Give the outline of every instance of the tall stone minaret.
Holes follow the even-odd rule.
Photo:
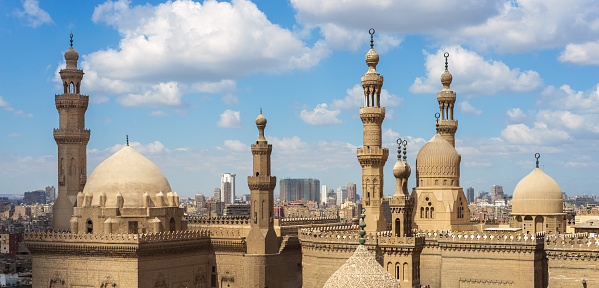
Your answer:
[[[271,175],[270,157],[272,150],[272,145],[268,143],[264,136],[264,131],[267,121],[261,113],[256,119],[256,124],[259,131],[259,137],[255,144],[251,145],[253,157],[253,175],[248,177],[248,185],[251,192],[251,227],[247,237],[247,254],[272,254],[277,253],[279,248],[278,241],[273,225],[273,208],[274,204],[273,191],[276,185],[276,177]]]
[[[54,130],[54,138],[58,146],[58,196],[53,207],[53,230],[68,230],[70,226],[69,222],[75,205],[77,193],[83,190],[87,178],[86,157],[86,147],[90,137],[90,130],[85,129],[85,113],[88,106],[89,97],[80,94],[81,81],[84,73],[77,68],[78,53],[72,46],[72,33],[71,36],[71,47],[65,52],[66,68],[60,70],[63,87],[63,94],[55,96],[55,102],[59,115],[59,128]]]
[[[371,39],[371,48],[366,55],[365,59],[369,69],[361,78],[365,100],[364,107],[360,108],[360,117],[363,123],[363,147],[357,149],[357,157],[362,167],[362,202],[367,216],[365,220],[366,224],[366,228],[368,232],[375,232],[388,230],[383,211],[383,168],[389,153],[388,148],[382,147],[382,133],[381,126],[385,116],[385,108],[380,106],[380,95],[383,82],[383,76],[376,71],[376,67],[379,61],[379,57],[374,48],[373,39],[374,29],[370,29]]]
[[[452,76],[448,70],[448,61],[449,53],[445,51],[445,70],[441,77],[441,82],[444,88],[437,95],[440,110],[439,133],[443,138],[455,147],[455,136],[458,126],[458,121],[454,119],[454,106],[456,99],[456,93],[449,88],[452,81]]]

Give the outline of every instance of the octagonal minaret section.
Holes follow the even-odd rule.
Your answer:
[[[365,59],[368,66],[368,70],[361,78],[364,94],[364,107],[359,108],[360,116],[363,123],[363,147],[357,149],[357,157],[362,167],[362,203],[367,216],[365,220],[367,225],[367,232],[375,232],[388,230],[383,211],[383,168],[389,153],[388,148],[382,147],[382,131],[381,126],[385,116],[385,108],[381,106],[380,99],[380,95],[383,83],[383,76],[376,71],[376,67],[379,61],[379,57],[374,48],[374,43],[373,39],[374,29],[370,29],[371,39],[370,49],[366,55]]]
[[[261,113],[256,119],[256,125],[259,131],[259,136],[255,144],[250,145],[253,156],[253,174],[248,177],[248,185],[251,192],[251,227],[247,237],[247,253],[252,254],[273,254],[277,252],[279,248],[277,244],[278,240],[274,228],[273,210],[274,204],[274,199],[273,192],[276,185],[276,177],[271,175],[271,160],[272,144],[268,144],[264,136],[264,132],[267,122],[266,118]]]
[[[77,67],[78,53],[72,46],[73,42],[71,33],[71,47],[65,52],[66,68],[60,70],[60,76],[62,80],[63,94],[55,95],[55,104],[59,114],[59,128],[52,131],[58,147],[58,196],[53,207],[53,230],[66,230],[70,228],[69,222],[76,202],[78,192],[83,191],[87,179],[86,156],[86,147],[90,137],[90,130],[85,129],[85,113],[88,106],[89,96],[80,94],[81,83],[84,72]]]
[[[458,126],[458,121],[454,119],[454,107],[456,99],[456,93],[451,90],[450,86],[452,82],[452,76],[448,69],[448,60],[449,54],[447,51],[444,55],[445,59],[445,70],[441,76],[441,82],[444,88],[437,94],[437,98],[439,105],[440,112],[439,127],[439,134],[455,148],[455,136]]]

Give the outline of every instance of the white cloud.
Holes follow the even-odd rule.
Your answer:
[[[145,144],[145,145],[139,142],[134,142],[129,142],[129,146],[133,148],[141,154],[145,155],[148,154],[152,154],[167,153],[172,151],[165,147],[160,141],[156,141],[149,143]],[[113,154],[117,152],[127,145],[125,144],[116,144],[103,151],[109,153],[108,157]],[[98,152],[96,149],[94,152]],[[90,152],[92,151],[87,151]]]
[[[568,44],[565,48],[561,53],[558,59],[563,62],[571,62],[576,64],[587,65],[599,65],[599,41],[594,42],[588,42],[580,44]]]
[[[333,99],[332,106],[340,108],[340,109],[354,111],[358,108],[364,106],[364,90],[360,84],[356,84],[355,86],[351,88],[346,90],[346,94],[345,98],[341,99]],[[381,106],[388,107],[395,107],[400,105],[403,98],[389,93],[387,89],[381,89]]]
[[[387,143],[388,142],[396,142],[399,137],[400,134],[399,133],[394,131],[390,128],[386,128],[388,129],[383,129],[382,138],[383,142]]]
[[[169,116],[169,114],[161,110],[156,110],[151,112],[147,115],[149,116],[154,117],[164,117]]]
[[[510,69],[507,65],[500,61],[487,60],[475,52],[467,50],[460,46],[451,46],[439,49],[435,54],[429,54],[425,50],[427,77],[417,77],[409,90],[414,93],[437,93],[442,89],[442,85],[440,81],[440,77],[444,70],[444,59],[443,54],[449,51],[449,70],[453,77],[451,88],[458,93],[480,95],[488,95],[501,93],[522,92],[532,91],[540,89],[545,85],[537,72],[532,70],[521,72],[519,68]]]
[[[225,104],[230,105],[237,105],[240,103],[238,97],[232,94],[229,93],[222,96],[221,99]]]
[[[18,9],[13,12],[17,17],[24,18],[28,23],[28,25],[34,28],[46,24],[50,24],[54,23],[49,14],[45,11],[39,7],[39,2],[35,0],[24,0],[23,3],[23,10]]]
[[[321,33],[325,40],[326,45],[332,49],[357,51],[359,48],[363,48],[367,49],[370,38],[369,34],[367,34],[365,29],[347,29],[331,23],[327,23],[320,27]],[[400,45],[403,39],[397,35],[386,33],[376,33],[375,50],[380,54],[386,53],[387,51]]]
[[[525,144],[548,145],[563,143],[568,140],[570,140],[570,135],[565,131],[548,128],[547,124],[542,122],[536,122],[532,128],[524,124],[515,124],[509,125],[501,132],[502,138],[511,143],[518,144]]]
[[[160,83],[152,86],[142,94],[129,94],[118,98],[117,101],[124,106],[140,106],[163,107],[175,107],[183,105],[182,98],[183,96],[178,87],[177,82],[170,82],[166,83]]]
[[[506,113],[507,120],[509,124],[518,124],[522,123],[526,120],[526,116],[524,112],[519,108],[515,108],[508,110]]]
[[[595,114],[575,114],[569,111],[557,110],[558,111],[546,110],[542,110],[537,113],[537,119],[553,127],[557,127],[573,133],[579,133],[583,134],[588,132],[599,133],[599,117]]]
[[[244,143],[238,140],[225,140],[224,142],[224,146],[233,151],[240,152],[248,152],[249,154],[250,148],[250,147]]]
[[[0,108],[1,108],[6,111],[13,112],[11,113],[15,116],[26,117],[33,117],[33,115],[34,114],[25,112],[22,110],[18,110],[13,107],[1,96],[0,97]]]
[[[462,101],[459,105],[462,113],[467,114],[481,115],[483,113],[482,110],[480,110],[471,105],[468,101]]]
[[[81,65],[86,71],[86,88],[95,93],[116,94],[142,95],[154,89],[157,84],[173,83],[180,89],[174,97],[149,101],[122,101],[123,105],[168,106],[180,106],[183,95],[190,93],[229,93],[235,90],[235,79],[257,72],[273,73],[311,67],[317,64],[321,58],[326,56],[327,48],[317,43],[312,48],[305,45],[293,32],[271,23],[255,4],[246,0],[235,0],[230,3],[208,0],[201,3],[185,0],[179,0],[155,5],[131,5],[129,0],[107,1],[96,7],[92,19],[95,23],[104,23],[117,29],[122,35],[118,49],[109,48],[86,55]]]
[[[597,84],[592,88],[585,91],[575,91],[568,85],[562,85],[559,89],[553,86],[548,86],[542,91],[540,100],[537,104],[561,109],[584,113],[599,113],[599,84]]]
[[[218,127],[227,128],[241,128],[242,124],[240,115],[240,111],[235,111],[227,109],[221,115],[220,113],[220,118],[217,124]]]
[[[323,103],[317,105],[314,109],[310,111],[305,109],[300,112],[300,118],[305,122],[312,125],[328,125],[339,124],[343,122],[337,118],[341,112],[339,109],[329,109],[327,103]]]

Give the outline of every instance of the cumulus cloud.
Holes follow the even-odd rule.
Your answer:
[[[355,86],[351,88],[346,90],[346,96],[342,99],[334,99],[332,102],[332,106],[345,110],[355,111],[355,109],[364,106],[364,90],[360,84],[356,84]],[[381,106],[390,107],[396,107],[400,105],[403,99],[403,98],[389,93],[387,89],[381,89]]]
[[[540,100],[537,104],[550,107],[567,110],[584,113],[599,113],[599,83],[590,89],[585,91],[575,91],[568,85],[563,85],[559,88],[552,86],[548,86],[542,91]]]
[[[34,114],[25,112],[22,110],[18,110],[13,107],[1,96],[0,97],[0,108],[6,111],[11,112],[14,116],[25,117],[33,117],[33,115]]]
[[[224,146],[229,149],[233,151],[240,152],[246,152],[250,151],[250,147],[244,143],[238,140],[225,140],[224,142]]]
[[[235,111],[227,109],[221,115],[220,113],[220,118],[217,124],[218,127],[227,128],[241,128],[242,124],[240,115],[240,111]]]
[[[523,123],[526,119],[526,114],[519,108],[512,108],[506,112],[506,116],[508,123],[512,124],[516,124]]]
[[[229,93],[222,96],[221,99],[225,104],[230,105],[237,105],[240,103],[238,97],[232,94]]]
[[[483,113],[482,110],[480,110],[471,105],[468,101],[462,101],[459,105],[461,112],[465,114],[481,115]]]
[[[305,109],[300,112],[300,118],[305,122],[312,125],[328,125],[339,124],[343,122],[337,118],[341,112],[339,109],[329,109],[327,103],[323,103],[317,105],[313,110],[309,110]]]
[[[140,106],[163,107],[175,107],[183,105],[182,98],[183,96],[178,87],[177,82],[170,82],[166,83],[160,83],[152,86],[142,94],[130,94],[118,98],[117,101],[124,106]]]
[[[594,42],[588,42],[580,44],[568,44],[565,48],[561,53],[558,59],[563,62],[569,62],[577,64],[586,65],[599,65],[599,41]]]
[[[409,90],[414,93],[437,93],[442,89],[442,85],[440,81],[440,77],[444,70],[444,59],[443,54],[449,51],[449,70],[453,77],[451,88],[458,93],[480,95],[489,95],[501,93],[523,92],[534,91],[540,89],[544,86],[544,82],[536,71],[530,70],[521,72],[519,68],[510,69],[507,65],[500,61],[491,60],[487,60],[477,53],[466,49],[460,46],[451,46],[439,49],[434,55],[424,51],[426,58],[425,64],[427,73],[426,77],[417,77]]]
[[[17,9],[12,13],[16,16],[25,19],[28,23],[28,25],[34,28],[46,24],[50,24],[54,23],[49,14],[49,13],[39,7],[39,1],[33,0],[26,0],[22,2],[23,4],[23,10]]]
[[[516,124],[508,125],[501,133],[502,138],[511,143],[518,144],[526,144],[547,145],[563,143],[570,139],[570,135],[565,131],[548,128],[547,124],[543,122],[535,122],[534,126],[530,127],[524,124]]]
[[[179,106],[184,93],[229,93],[235,89],[235,79],[257,72],[271,73],[312,67],[329,52],[319,44],[309,47],[292,32],[270,22],[254,3],[246,0],[237,0],[230,2],[205,1],[201,3],[188,0],[179,0],[155,5],[131,5],[130,0],[107,1],[96,7],[92,19],[96,23],[104,23],[117,29],[122,35],[118,49],[110,48],[91,53],[83,57],[82,67],[86,70],[86,88],[93,92],[116,95],[128,94],[121,103],[125,105],[158,106]],[[156,85],[167,85],[180,88],[178,93],[154,93],[151,101],[143,101],[149,91],[155,90]]]

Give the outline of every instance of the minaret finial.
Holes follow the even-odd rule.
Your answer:
[[[73,44],[73,35],[71,31],[70,36],[70,45],[72,48]]]
[[[129,142],[128,135],[126,135],[126,145],[129,146]]]
[[[366,210],[365,208],[362,208],[362,213],[360,216],[362,220],[361,221],[359,225],[359,227],[362,229],[358,231],[360,236],[359,240],[359,244],[362,245],[365,243],[365,239],[364,237],[366,233],[367,232],[363,229],[366,227],[366,224],[364,220],[365,216],[365,214],[364,214]]]
[[[398,137],[397,139],[398,149],[398,153],[397,151],[398,155],[397,156],[398,160],[401,160],[401,151],[402,139]]]
[[[404,139],[402,143],[403,145],[403,161],[406,161],[407,157],[407,143],[408,143],[406,139]]]
[[[371,35],[370,46],[372,50],[374,46],[373,36],[375,32],[375,29],[374,28],[370,28],[369,31],[370,37]]]
[[[262,114],[262,107],[260,107],[260,114]]]
[[[536,163],[536,168],[539,168],[539,163],[540,153],[535,153]]]
[[[445,61],[445,70],[448,70],[448,61],[449,53],[447,52],[444,53]]]
[[[439,123],[440,113],[435,113],[436,123],[436,130],[438,134],[439,131]]]

